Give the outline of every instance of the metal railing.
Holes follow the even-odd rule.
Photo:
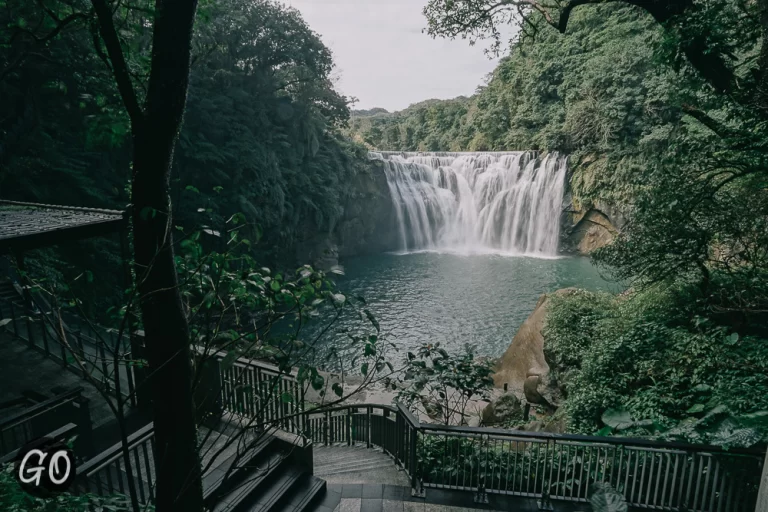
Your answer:
[[[89,493],[106,496],[116,494],[129,495],[129,478],[134,482],[137,498],[140,505],[153,502],[155,494],[154,489],[155,478],[154,455],[154,425],[150,423],[127,438],[128,458],[131,471],[127,471],[127,466],[123,451],[122,443],[117,443],[78,467],[76,471],[76,490],[83,493]]]
[[[75,435],[77,434],[78,426],[72,423],[68,423],[53,431],[45,433],[45,436],[39,438],[34,441],[30,442],[27,446],[29,449],[36,448],[50,441],[66,442]],[[18,458],[18,453],[12,452],[4,456],[0,457],[0,468],[5,464],[14,462]]]
[[[403,406],[362,405],[337,407],[326,411],[305,413],[305,434],[314,442],[326,444],[363,444],[382,448],[410,477],[414,494],[422,494],[424,487],[473,491],[481,501],[486,493],[548,498],[580,502],[588,502],[592,485],[598,482],[608,483],[624,495],[630,506],[657,510],[717,512],[754,511],[764,453],[758,450],[726,450],[716,447],[613,437],[599,437],[422,424]]]
[[[289,373],[282,371],[276,366],[259,361],[245,358],[239,358],[225,368],[222,363],[226,357],[226,353],[218,352],[211,355],[219,366],[218,374],[220,379],[221,407],[226,412],[254,420],[257,425],[268,425],[297,435],[302,432],[304,392],[297,379],[297,373],[294,369]]]
[[[304,413],[304,429],[303,434],[313,442],[328,445],[338,444],[357,445],[365,444],[367,448],[377,447],[394,458],[395,463],[409,475],[414,493],[421,496],[423,490],[418,474],[418,451],[417,442],[420,423],[406,408],[399,404],[395,406],[365,404],[357,406],[341,406],[313,412],[309,411]]]
[[[26,299],[20,297],[17,301],[0,297],[0,319],[11,320],[2,327],[10,334],[26,343],[80,376],[87,374],[103,389],[112,394],[118,389],[131,406],[137,406],[136,388],[137,379],[134,373],[135,368],[128,364],[131,358],[129,337],[124,335],[120,341],[116,340],[117,335],[108,329],[96,327],[98,333],[91,324],[78,325],[77,319],[63,315],[32,297],[32,305],[25,306]],[[119,355],[116,365],[111,347],[118,347]],[[84,366],[77,365],[76,360],[80,360]],[[110,346],[105,346],[108,341]]]
[[[83,389],[79,387],[52,398],[26,408],[18,413],[0,421],[0,456],[4,456],[18,449],[36,439],[69,423],[76,424],[80,439],[79,444],[88,444],[91,432],[91,422],[87,399],[81,395]]]

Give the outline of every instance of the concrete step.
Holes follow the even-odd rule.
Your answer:
[[[384,463],[389,462],[394,468],[394,463],[391,461],[384,461],[377,459],[361,460],[357,462],[348,462],[325,464],[315,464],[314,467],[315,474],[331,474],[335,472],[366,467],[379,467]]]

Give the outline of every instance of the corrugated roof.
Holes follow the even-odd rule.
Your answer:
[[[123,211],[61,206],[0,200],[0,253],[18,249],[26,249],[40,247],[68,241],[102,235],[122,229],[127,218]]]

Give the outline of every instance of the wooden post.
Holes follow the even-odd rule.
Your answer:
[[[196,371],[200,373],[196,388],[193,390],[193,394],[198,422],[201,423],[206,420],[213,420],[219,418],[223,411],[222,394],[221,389],[220,362],[218,359],[210,357],[204,360],[199,354],[196,358]]]

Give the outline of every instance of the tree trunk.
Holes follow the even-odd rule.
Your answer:
[[[173,248],[173,227],[169,183],[174,149],[182,123],[188,89],[192,32],[197,0],[157,0],[153,36],[151,69],[145,108],[141,116],[132,120],[134,152],[132,193],[135,261],[150,375],[149,385],[152,393],[155,436],[156,508],[158,512],[198,512],[203,510],[202,490],[192,390],[192,371],[188,323],[179,288]]]
[[[152,393],[155,436],[156,510],[160,512],[184,510],[193,512],[202,510],[202,494],[191,383],[192,372],[188,323],[179,291],[172,242],[171,209],[169,193],[169,182],[172,147],[156,128],[148,126],[134,137],[134,164],[133,199],[134,245],[137,276],[141,276],[138,284],[150,375],[149,388]]]

